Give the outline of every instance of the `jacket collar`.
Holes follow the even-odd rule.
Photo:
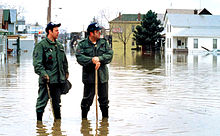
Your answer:
[[[52,41],[47,37],[46,36],[46,40],[49,44],[53,45],[57,44],[57,43],[56,39],[54,42]]]
[[[98,47],[100,39],[99,38],[96,42],[96,44],[95,44],[91,41],[90,40],[88,36],[87,39],[88,41],[91,45],[97,45]]]
[[[98,50],[103,43],[103,40],[100,39],[102,38],[98,39],[96,43],[97,47]],[[89,46],[94,45],[92,46],[96,45],[90,41],[88,37],[87,37],[86,41],[87,40],[89,44],[87,45]]]

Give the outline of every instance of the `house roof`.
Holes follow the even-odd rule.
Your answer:
[[[181,28],[181,31],[176,32],[178,33],[173,33],[173,36],[195,36],[210,37],[208,36],[214,37],[220,37],[220,15],[202,15],[184,14],[168,14],[167,16],[170,23],[174,28]]]
[[[213,15],[205,8],[203,9],[166,9],[166,10],[163,20],[165,20],[166,15],[169,14],[191,14],[198,15],[196,14],[201,15]]]
[[[3,15],[4,21],[10,21],[10,23],[16,23],[17,17],[17,10],[15,9],[3,9]]]
[[[3,13],[4,21],[9,21],[10,11],[11,10],[6,10],[8,9],[4,10],[3,9]]]
[[[165,15],[166,14],[194,14],[195,10],[193,9],[166,9]]]
[[[166,9],[165,15],[166,14],[192,14],[207,15],[212,15],[211,12],[210,12],[205,8],[203,9]]]
[[[12,23],[16,23],[17,17],[17,10],[15,9],[10,9],[10,22]]]
[[[121,15],[120,15],[116,18],[111,21],[138,21],[138,14],[123,14]],[[141,21],[143,18],[144,14],[140,14],[141,16]]]
[[[178,32],[173,34],[174,38],[175,36],[190,37],[220,37],[220,29],[201,29],[191,28],[187,28],[185,29],[184,29]]]
[[[169,14],[167,15],[169,22],[170,20],[171,25],[175,27],[204,27],[202,28],[206,27],[213,28],[213,27],[217,28],[216,27],[220,28],[220,15],[201,15],[185,14]]]
[[[212,15],[211,11],[210,13],[206,8],[202,9],[198,14],[201,15]]]
[[[141,21],[143,18],[145,14],[140,14],[140,20],[138,20],[138,14],[123,14],[121,15],[120,15],[116,18],[111,21],[111,22],[116,21]],[[163,25],[163,20],[164,14],[161,14],[157,13],[157,17],[161,22]]]

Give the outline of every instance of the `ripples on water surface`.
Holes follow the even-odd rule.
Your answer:
[[[1,85],[0,90],[0,135],[58,135],[83,135],[87,136],[96,134],[103,135],[121,135],[125,136],[130,135],[144,136],[142,135],[153,136],[174,136],[178,135],[191,136],[201,136],[220,135],[220,129],[219,125],[220,119],[220,94],[219,90],[220,86],[220,57],[218,56],[199,54],[149,54],[143,55],[134,52],[126,57],[118,55],[115,51],[114,61],[109,65],[110,77],[109,88],[110,110],[110,117],[108,121],[101,119],[101,113],[99,110],[99,121],[98,128],[96,131],[95,116],[95,102],[92,106],[88,116],[89,121],[81,121],[81,116],[80,103],[82,98],[83,86],[81,80],[81,67],[77,63],[75,57],[68,52],[67,55],[70,67],[70,80],[73,86],[69,94],[62,96],[62,123],[54,123],[50,105],[45,110],[43,121],[43,125],[36,124],[35,109],[35,104],[37,96],[38,84],[38,76],[34,74],[31,55],[23,54],[22,53],[19,64],[16,56],[8,58],[7,64],[0,64],[0,81]]]

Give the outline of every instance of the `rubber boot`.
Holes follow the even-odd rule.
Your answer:
[[[54,112],[55,120],[60,119],[61,119],[61,114],[60,109],[54,109]]]
[[[106,108],[101,108],[102,114],[103,119],[104,118],[108,118],[109,117],[108,114],[108,108],[104,107]]]
[[[42,121],[43,112],[37,112],[37,121]]]
[[[82,119],[85,120],[87,119],[88,110],[82,109]]]

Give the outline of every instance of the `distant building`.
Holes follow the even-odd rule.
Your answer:
[[[11,34],[16,34],[16,27],[17,15],[17,11],[16,9],[0,9],[0,20],[2,20],[1,27],[3,29],[9,30],[7,31],[13,33]],[[3,14],[2,15],[2,10],[3,10]]]
[[[199,12],[195,10],[191,14],[187,13],[188,14],[172,13],[166,12],[164,19],[164,26],[165,30],[164,30],[166,38],[165,47],[165,51],[168,52],[183,51],[194,52],[203,51],[205,50],[201,47],[204,47],[211,50],[216,49],[220,49],[220,19],[220,15],[212,15],[208,10],[204,9],[203,10],[199,10]]]
[[[17,20],[17,32],[19,33],[23,33],[21,34],[27,33],[27,29],[25,24],[25,20],[23,19],[19,20]]]
[[[35,24],[28,24],[26,25],[27,33],[30,34],[45,34],[45,28],[37,23]]]
[[[3,17],[3,9],[0,9],[0,29],[2,29],[3,22],[4,18]]]
[[[127,42],[128,41],[126,45],[126,50],[131,50],[132,48],[136,48],[138,47],[133,39],[133,35],[137,25],[141,25],[141,22],[143,18],[144,14],[139,14],[141,13],[135,14],[123,14],[119,13],[119,16],[111,21],[109,22],[110,26],[110,35],[112,35],[112,48],[115,49],[122,49],[124,45],[122,41],[119,39],[124,38],[126,38]],[[160,22],[163,23],[163,14],[157,14],[158,19],[162,21]],[[121,37],[120,36],[123,32],[124,37],[119,38]]]

